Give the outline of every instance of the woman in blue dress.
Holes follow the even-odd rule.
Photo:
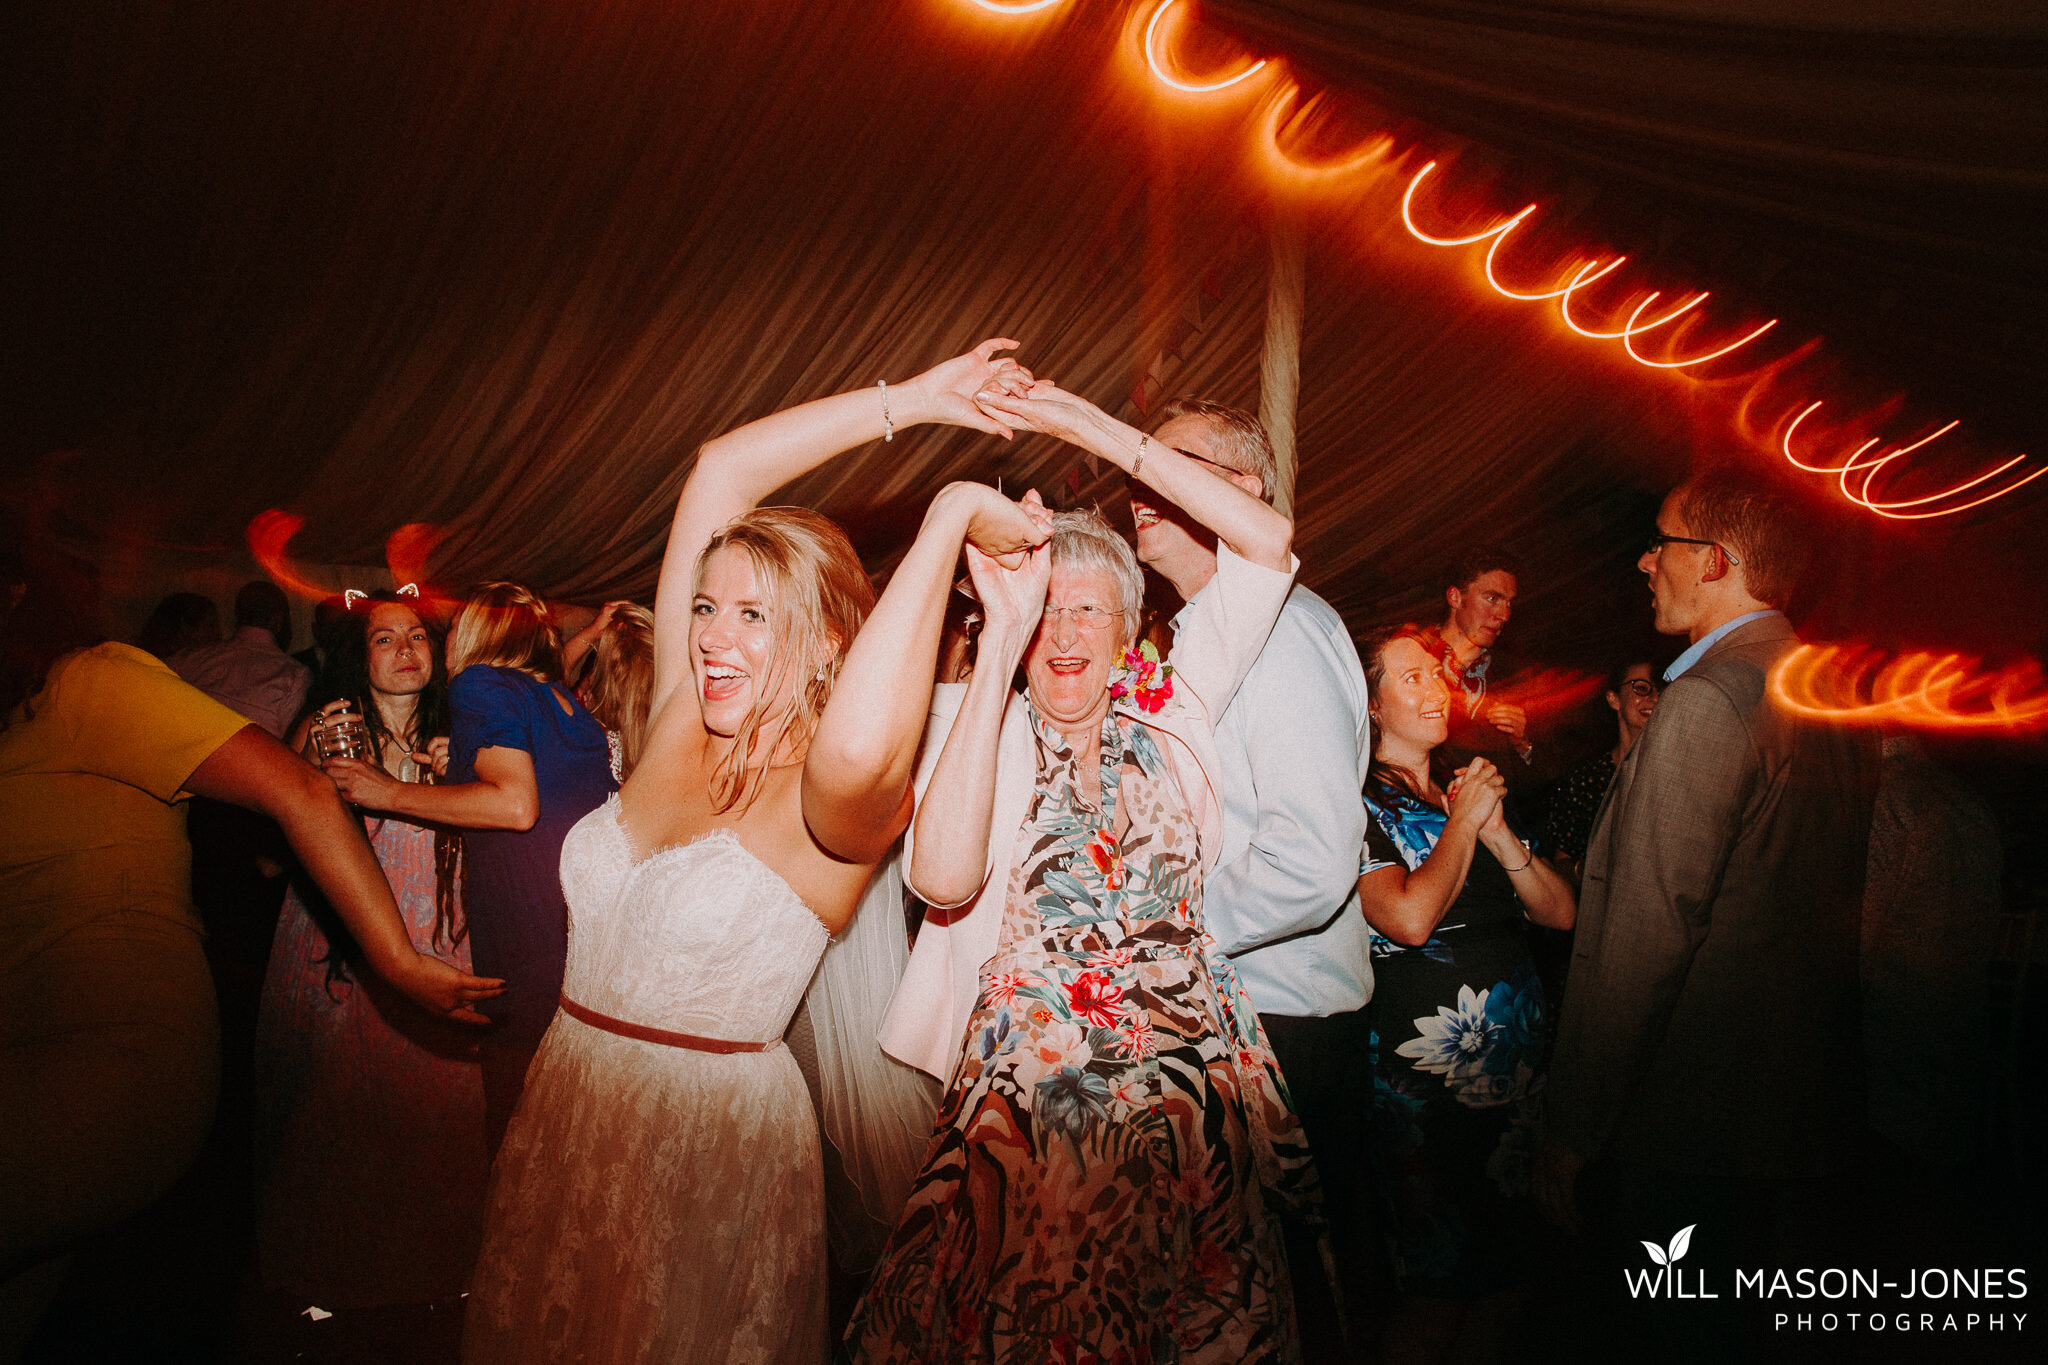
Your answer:
[[[1362,908],[1374,931],[1375,992],[1373,1002],[1376,1157],[1402,1302],[1386,1328],[1382,1359],[1444,1360],[1509,1325],[1514,1287],[1533,1270],[1540,1228],[1528,1194],[1528,1160],[1535,1142],[1547,1027],[1524,920],[1565,930],[1574,924],[1575,900],[1565,881],[1509,829],[1503,809],[1504,780],[1483,756],[1452,775],[1432,760],[1449,735],[1450,697],[1426,648],[1405,629],[1369,636],[1362,651],[1369,690],[1373,751],[1365,797],[1369,818],[1358,886]]]
[[[556,1010],[566,962],[567,910],[558,870],[567,831],[615,791],[606,733],[562,681],[559,638],[545,601],[516,583],[486,583],[476,588],[456,616],[446,652],[452,720],[443,785],[402,784],[377,765],[330,759],[326,771],[347,798],[361,807],[464,830],[460,853],[463,897],[472,960],[506,981],[505,994],[485,1007],[495,1024],[480,1040],[487,1144],[494,1155],[523,1089],[525,1072]]]

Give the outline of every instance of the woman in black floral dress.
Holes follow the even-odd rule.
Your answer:
[[[1404,630],[1370,637],[1362,650],[1370,695],[1374,752],[1365,798],[1369,817],[1359,885],[1361,905],[1373,929],[1376,1153],[1402,1301],[1382,1348],[1389,1357],[1432,1359],[1447,1356],[1461,1328],[1484,1327],[1471,1308],[1528,1276],[1535,1253],[1536,1221],[1528,1196],[1527,1163],[1535,1142],[1545,1038],[1543,998],[1522,921],[1570,928],[1576,905],[1568,885],[1508,828],[1502,808],[1504,780],[1483,756],[1453,776],[1432,771],[1433,751],[1447,739],[1450,698],[1422,645]]]

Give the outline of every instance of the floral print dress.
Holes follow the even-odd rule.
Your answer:
[[[1528,1278],[1541,1251],[1541,1228],[1529,1195],[1529,1168],[1541,1121],[1540,1098],[1549,1027],[1524,918],[1506,872],[1482,843],[1476,848],[1464,887],[1422,949],[1407,949],[1375,933],[1372,940],[1375,991],[1372,1003],[1376,1175],[1387,1213],[1397,1280],[1405,1293],[1442,1298],[1478,1298]],[[1427,858],[1447,824],[1444,810],[1376,782],[1365,791],[1368,821],[1360,875],[1394,865],[1414,870]]]
[[[1020,845],[1027,853],[1010,874],[997,954],[981,969],[979,998],[926,1162],[847,1339],[859,1361],[1122,1362],[1292,1361],[1298,1357],[1290,1282],[1267,1192],[1310,1208],[1316,1179],[1277,1066],[1233,972],[1203,927],[1197,826],[1149,730],[1115,710],[1103,722],[1099,791],[1083,791],[1076,754],[1033,710],[1039,770]]]

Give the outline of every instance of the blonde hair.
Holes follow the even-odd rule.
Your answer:
[[[807,745],[828,702],[846,650],[875,603],[874,591],[848,538],[838,525],[813,511],[792,507],[767,507],[744,513],[711,537],[697,563],[697,585],[712,554],[728,549],[745,553],[753,563],[766,612],[777,633],[777,645],[766,677],[729,753],[713,776],[711,793],[716,812],[746,807],[757,795],[773,753],[783,739]],[[785,676],[798,675],[790,715],[757,766],[751,753],[771,700],[780,695]]]
[[[562,680],[559,636],[546,602],[525,586],[509,582],[486,582],[475,587],[455,617],[446,648],[447,673],[451,679],[470,666],[493,666],[526,671],[545,683]]]
[[[601,725],[620,736],[622,777],[631,773],[641,755],[653,691],[653,614],[646,608],[630,603],[618,606],[592,649],[591,666],[582,686],[588,708]]]

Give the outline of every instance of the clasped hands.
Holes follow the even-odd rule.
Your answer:
[[[1084,401],[1039,378],[1013,357],[996,354],[1018,347],[1013,339],[993,338],[900,386],[912,403],[932,420],[1010,438],[1020,429],[1071,440],[1090,407]],[[958,484],[941,495],[970,500],[966,537],[970,575],[990,614],[987,626],[1002,627],[1013,614],[1035,621],[1044,596],[1049,560],[1041,549],[1052,533],[1051,515],[1034,489],[1015,502],[984,485]]]
[[[1506,787],[1505,779],[1494,764],[1484,757],[1476,757],[1457,771],[1444,792],[1451,818],[1469,821],[1475,825],[1482,836],[1507,832],[1503,810]]]
[[[1015,350],[1020,343],[1008,338],[993,338],[890,391],[907,391],[930,420],[971,428],[1010,439],[1020,428],[1072,441],[1093,408],[1085,400],[1058,388],[1053,381],[1039,378],[1012,356],[997,357],[1000,351]]]

